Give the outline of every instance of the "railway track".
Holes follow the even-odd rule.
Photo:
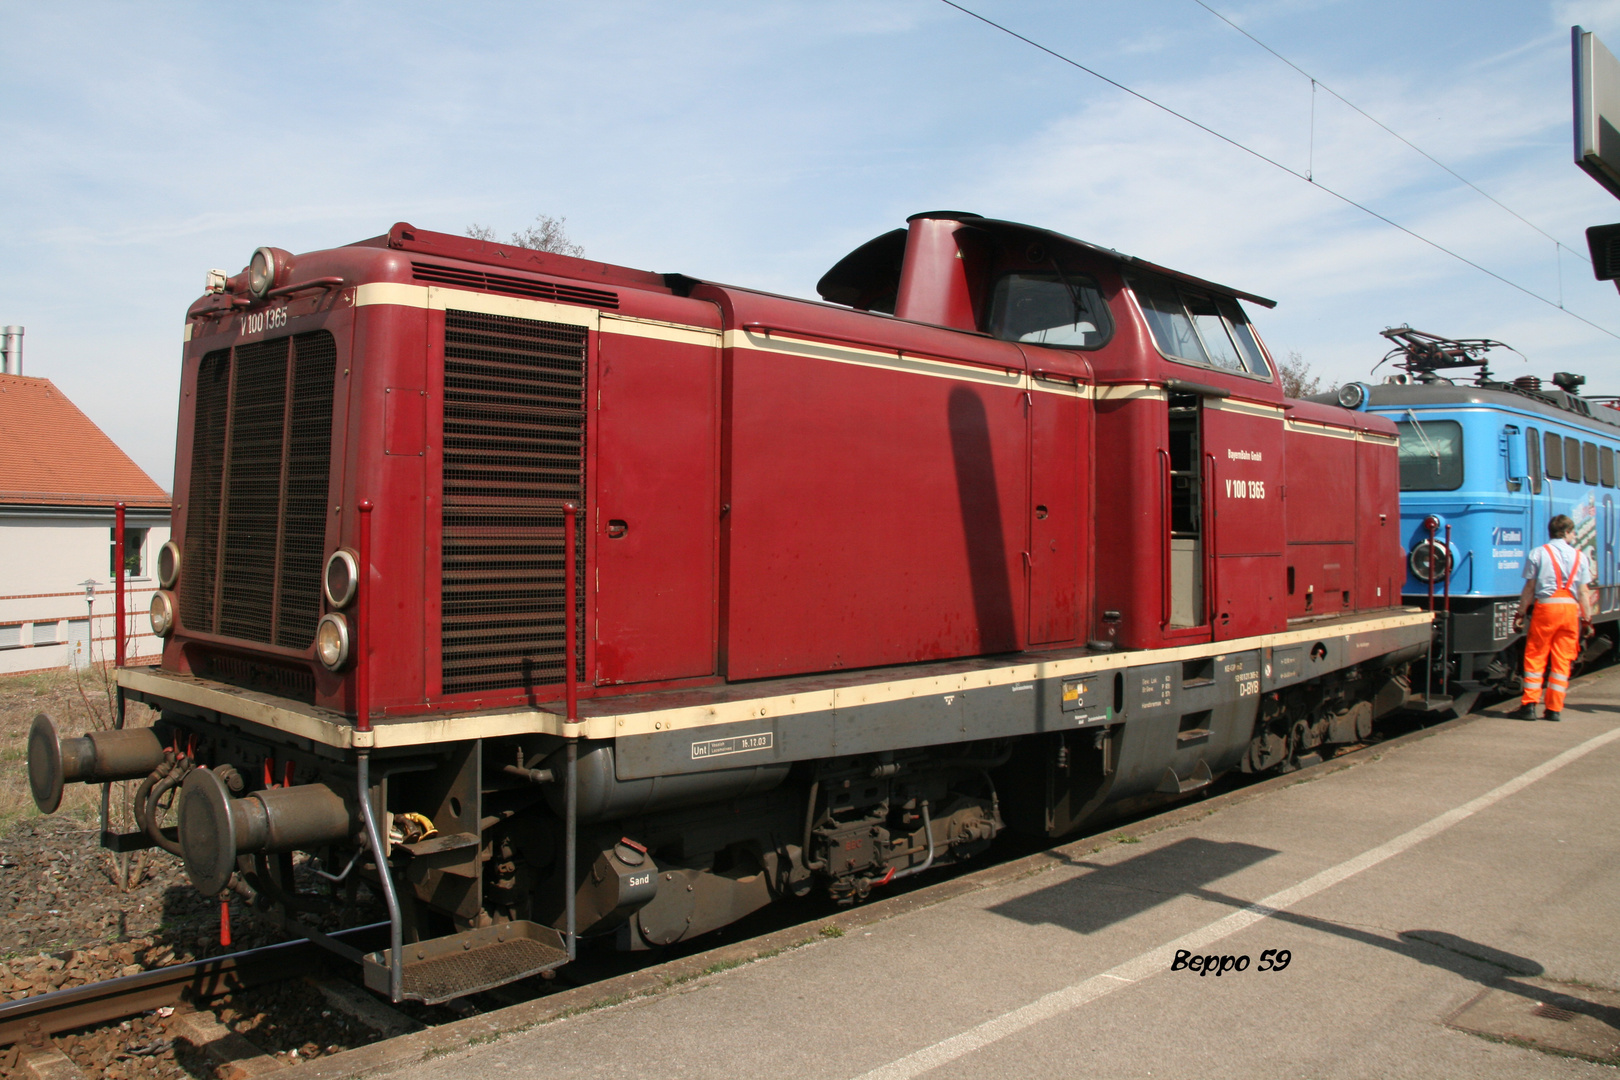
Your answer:
[[[0,1056],[0,1066],[11,1075],[67,1080],[87,1074],[54,1042],[58,1036],[124,1021],[148,1013],[165,1013],[172,1039],[184,1039],[227,1078],[259,1075],[282,1064],[235,1033],[206,1011],[210,1001],[321,971],[329,954],[310,940],[297,940],[150,970],[130,975],[0,1003],[0,1044],[11,1048]],[[385,922],[336,932],[332,936],[355,946],[374,945],[386,936]],[[356,990],[351,1008],[373,1027],[388,1027],[386,1008],[368,1001]],[[331,988],[327,981],[316,981],[318,987]],[[346,996],[338,989],[331,996],[341,999]]]

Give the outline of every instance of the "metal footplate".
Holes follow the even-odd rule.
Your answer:
[[[552,928],[528,921],[513,921],[404,946],[402,997],[433,1005],[559,967],[568,961],[563,935]],[[386,996],[389,992],[390,949],[365,955],[363,964],[366,987]]]

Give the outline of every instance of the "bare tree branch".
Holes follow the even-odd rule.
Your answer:
[[[1318,393],[1321,385],[1321,377],[1312,374],[1310,366],[1298,351],[1290,351],[1286,360],[1277,364],[1284,394],[1287,398],[1302,398]]]

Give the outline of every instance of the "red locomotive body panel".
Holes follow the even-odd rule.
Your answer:
[[[327,341],[332,382],[328,462],[324,516],[301,523],[309,550],[356,546],[356,501],[374,501],[373,663],[388,674],[373,691],[381,715],[532,704],[559,696],[558,660],[537,660],[536,641],[559,641],[561,614],[534,616],[541,578],[554,584],[561,533],[534,515],[565,497],[545,468],[579,470],[582,696],[1096,644],[1129,649],[1250,638],[1284,629],[1287,619],[1393,606],[1394,536],[1366,522],[1395,512],[1394,456],[1381,421],[1285,399],[1264,359],[1190,361],[1162,339],[1168,289],[1209,335],[1223,317],[1233,345],[1249,334],[1229,291],[1027,227],[945,214],[869,244],[829,275],[937,325],[428,233],[405,226],[360,245],[298,257],[296,279],[344,283],[292,289],[284,302],[247,313],[227,294],[194,304],[176,466],[211,516],[193,521],[188,491],[177,492],[176,530],[204,561],[231,543],[224,569],[262,564],[268,621],[311,602],[281,589],[297,553],[286,521],[253,541],[231,531],[232,491],[208,491],[221,475],[250,493],[248,412],[198,421],[199,382],[222,377],[219,358],[286,334],[297,371],[305,341]],[[211,605],[190,599],[164,654],[167,668],[270,690],[336,710],[353,709],[351,680],[318,664],[309,638],[264,628],[234,635],[218,610],[245,602],[215,582]],[[546,405],[510,413],[516,357],[525,364],[564,365],[578,420],[577,465],[548,465]],[[1009,341],[990,324],[1015,318],[1006,281],[1066,291],[1096,324],[1080,347],[1051,347],[1042,331]],[[210,410],[243,389],[202,387]]]
[[[1028,438],[1022,353],[1012,344],[738,291],[721,296],[730,336],[726,356],[727,435],[727,675],[738,679],[1016,651],[1025,641],[1024,557],[1028,509]]]

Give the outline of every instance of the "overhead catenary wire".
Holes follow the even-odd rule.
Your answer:
[[[1575,248],[1567,245],[1417,145],[1342,95],[1203,0],[1192,0],[1198,5],[1311,82],[1312,94],[1312,120],[1314,141],[1314,96],[1317,89],[1327,92],[1348,107],[1465,185],[1556,245],[1560,249],[1569,251],[1590,264],[1590,259]]]
[[[1134,89],[952,0],[940,0],[943,4],[1008,35],[1060,61],[1100,80],[1296,178],[1438,251],[1502,283],[1611,337],[1620,339],[1620,334],[1608,329],[1546,297],[1484,266],[1291,167]]]

